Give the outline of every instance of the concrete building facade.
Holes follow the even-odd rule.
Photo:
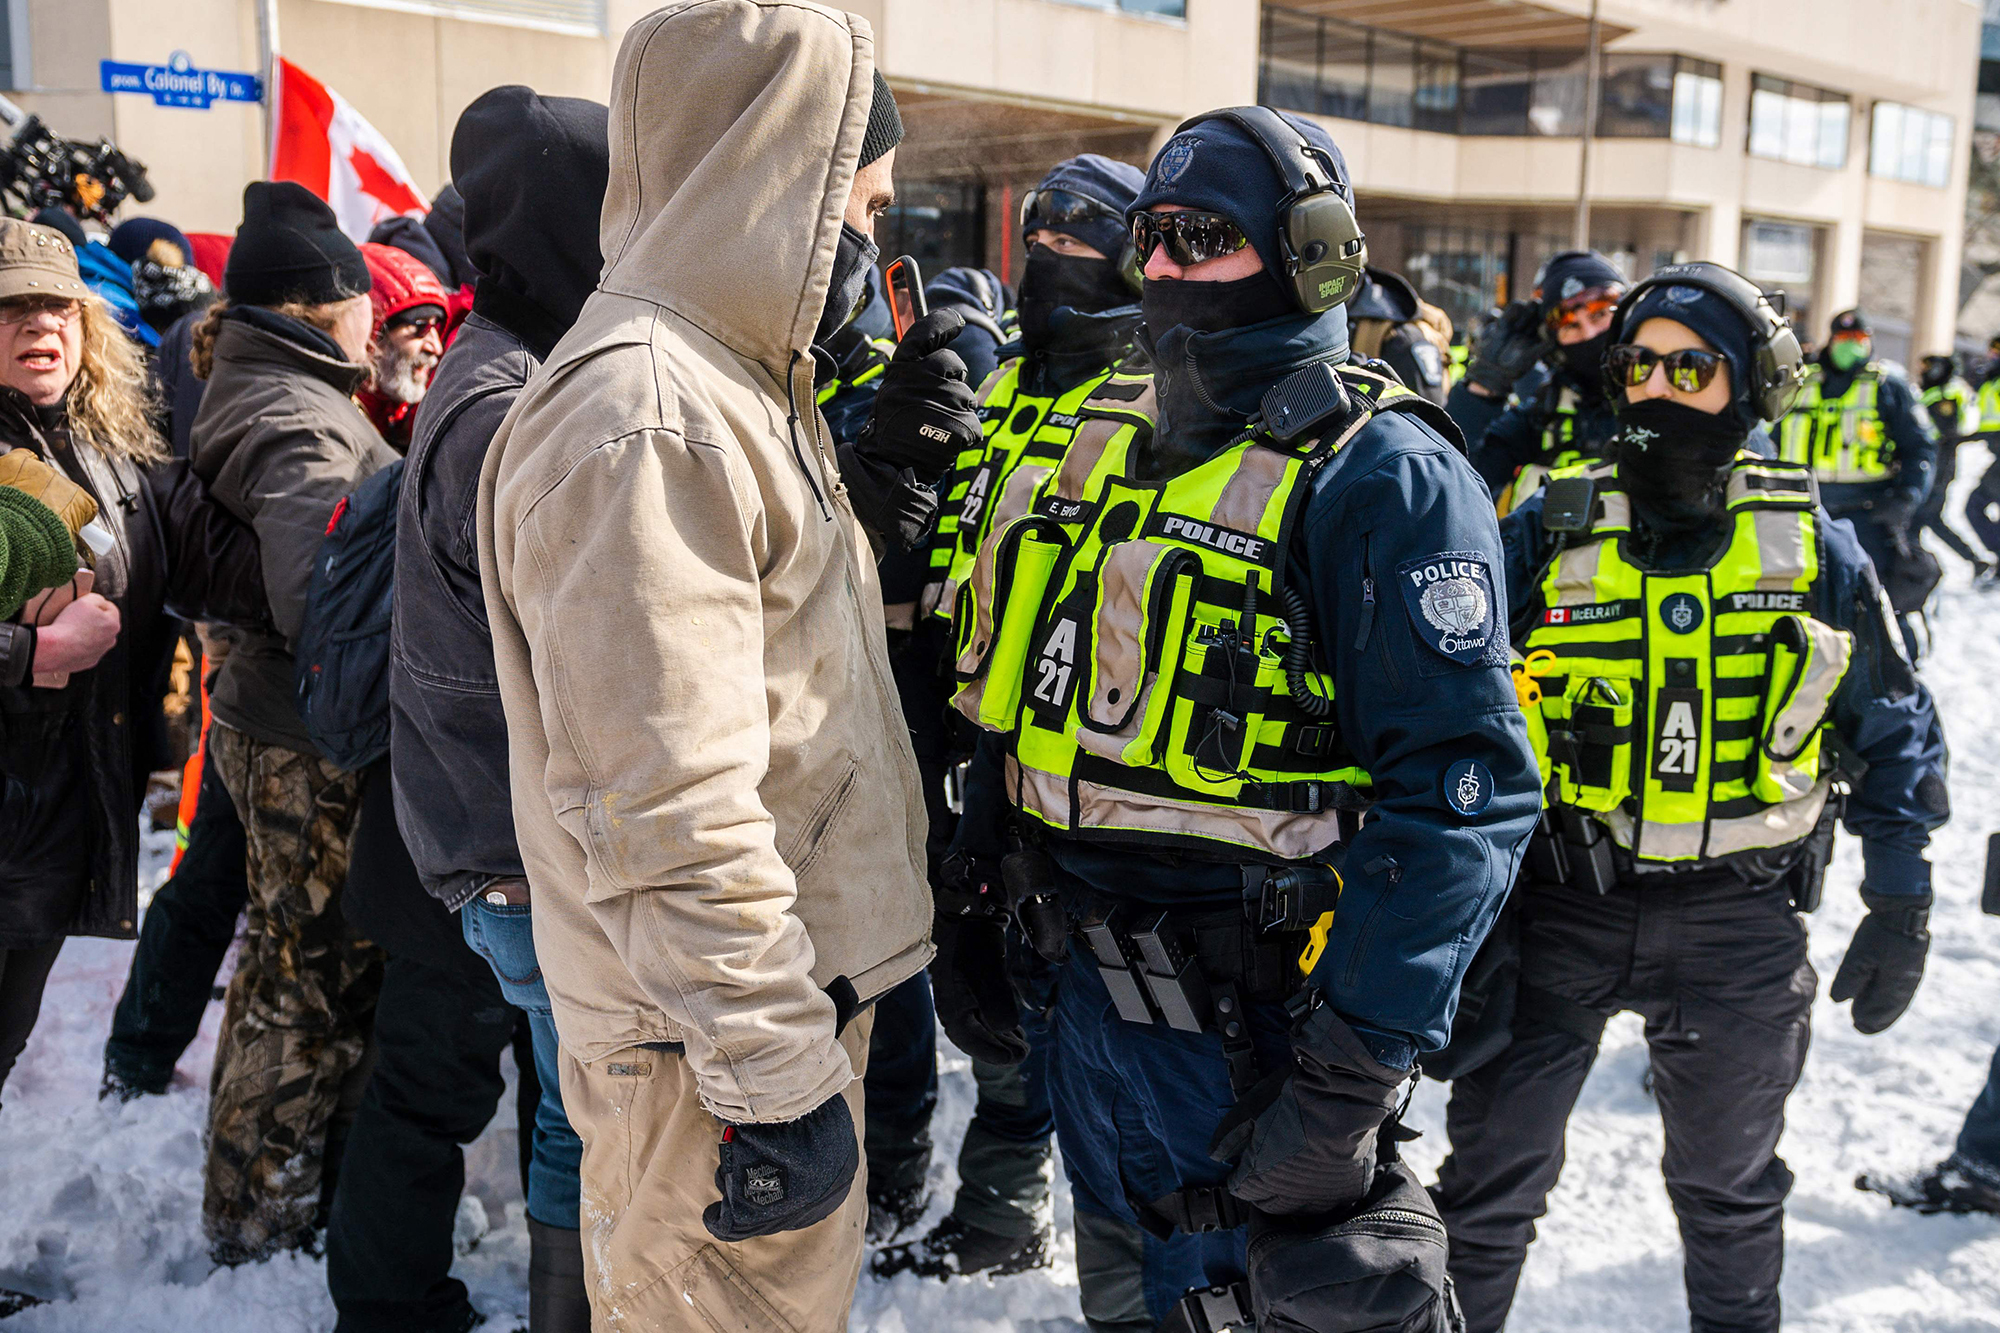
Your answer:
[[[1053,159],[1086,149],[1142,163],[1180,117],[1209,107],[1257,100],[1318,116],[1346,151],[1375,257],[1404,271],[1459,320],[1526,287],[1542,257],[1568,245],[1580,172],[1589,0],[845,0],[876,27],[881,67],[899,91],[911,135],[899,163],[900,204],[883,237],[885,251],[1019,272],[1010,219],[1020,194]],[[1960,259],[1983,9],[1978,0],[1897,0],[1891,22],[1879,0],[1601,0],[1602,91],[1590,149],[1591,240],[1637,274],[1679,257],[1731,262],[1786,296],[1814,339],[1832,311],[1860,301],[1879,321],[1884,351],[1904,359],[1950,345],[1959,310]],[[646,0],[1,0],[0,84],[68,137],[107,136],[148,165],[160,195],[149,210],[194,230],[232,228],[242,184],[264,170],[261,109],[222,102],[200,112],[100,90],[99,61],[164,64],[180,50],[199,68],[258,70],[271,16],[281,52],[337,91],[390,138],[426,190],[445,180],[450,130],[461,108],[487,86],[520,81],[548,93],[604,97],[620,34],[652,5]]]

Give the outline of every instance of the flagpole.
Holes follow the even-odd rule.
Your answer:
[[[275,149],[275,110],[273,99],[275,89],[276,61],[279,45],[278,0],[255,0],[257,7],[260,64],[263,80],[262,119],[264,158],[259,174],[268,177]]]

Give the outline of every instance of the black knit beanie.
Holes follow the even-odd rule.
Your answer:
[[[244,217],[226,263],[223,289],[233,304],[271,307],[295,301],[310,304],[328,304],[369,292],[373,283],[359,248],[342,232],[330,207],[303,185],[288,181],[250,183],[244,191]]]
[[[903,140],[905,131],[893,93],[880,71],[874,71],[874,88],[868,123],[861,150],[858,167],[864,168],[898,146]]]

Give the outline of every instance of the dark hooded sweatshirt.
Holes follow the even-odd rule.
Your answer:
[[[596,102],[541,96],[511,85],[486,93],[465,111],[453,136],[452,169],[464,201],[466,254],[479,272],[473,309],[440,363],[416,420],[400,499],[391,664],[392,760],[398,821],[425,887],[455,911],[493,878],[524,875],[513,827],[505,728],[479,571],[474,521],[479,473],[492,438],[527,381],[574,321],[600,274],[598,223],[608,175],[607,109]]]

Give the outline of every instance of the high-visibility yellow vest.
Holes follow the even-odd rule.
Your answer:
[[[1056,397],[1027,394],[1020,389],[1021,362],[1017,357],[999,368],[981,388],[979,410],[983,422],[981,443],[960,453],[945,481],[936,531],[929,549],[929,575],[919,610],[949,619],[959,586],[971,571],[982,543],[996,526],[1024,512],[1033,492],[1061,461],[1082,422],[1081,411],[1086,401],[1114,376],[1111,366]],[[1145,376],[1129,376],[1128,382],[1143,383]]]
[[[1551,472],[1593,460],[1574,446],[1579,412],[1580,395],[1576,389],[1566,385],[1560,391],[1542,432],[1541,453],[1536,460],[1523,466],[1496,498],[1496,511],[1502,518],[1540,490]]]
[[[1627,560],[1623,538],[1630,531],[1630,506],[1611,463],[1568,469],[1557,476],[1590,476],[1598,486],[1595,520],[1550,566],[1540,586],[1535,624],[1516,650],[1525,657],[1523,700],[1551,802],[1595,816],[1640,863],[1684,863],[1789,845],[1812,833],[1829,792],[1821,746],[1832,698],[1850,663],[1851,635],[1815,618],[1822,549],[1814,487],[1806,469],[1745,456],[1739,457],[1726,488],[1732,540],[1708,568],[1676,573],[1644,571]]]
[[[1390,378],[1342,367],[1349,411],[1316,438],[1284,446],[1260,432],[1165,482],[1140,482],[1131,477],[1129,450],[1154,411],[1151,383],[1114,377],[1082,411],[1085,419],[1060,466],[1038,489],[1027,511],[994,529],[958,592],[954,618],[956,707],[979,726],[1010,736],[1006,781],[1020,811],[1052,831],[1120,845],[1178,847],[1232,859],[1296,862],[1340,840],[1339,810],[1359,807],[1368,776],[1342,742],[1332,716],[1333,679],[1302,662],[1304,626],[1290,625],[1282,611],[1291,534],[1309,496],[1311,476],[1377,411],[1434,408]],[[1292,681],[1327,705],[1301,704]]]
[[[1779,455],[1782,460],[1808,466],[1821,483],[1865,483],[1883,480],[1899,470],[1892,456],[1884,457],[1886,432],[1878,407],[1882,366],[1872,361],[1856,372],[1846,391],[1837,398],[1824,398],[1824,368],[1817,363],[1809,363],[1803,389],[1791,411],[1778,424]]]
[[[1968,437],[1981,429],[1982,414],[1972,389],[1962,377],[1952,376],[1944,384],[1924,389],[1921,396],[1922,404],[1931,415],[1935,426],[1942,432],[1957,438]]]
[[[896,348],[896,343],[891,339],[873,338],[868,340],[869,352],[860,368],[847,377],[838,374],[816,390],[815,399],[817,405],[824,408],[839,394],[847,389],[869,384],[882,377]]]

